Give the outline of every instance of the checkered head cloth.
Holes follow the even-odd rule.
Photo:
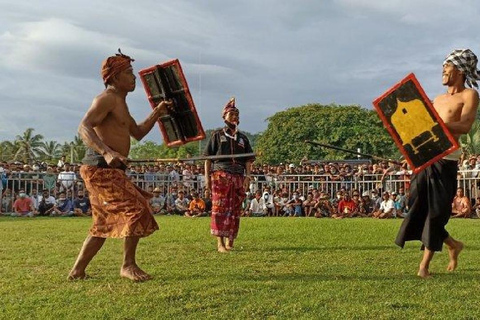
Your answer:
[[[458,49],[455,50],[447,56],[443,64],[450,62],[457,67],[457,69],[465,74],[466,78],[466,83],[469,87],[473,87],[478,88],[477,82],[475,81],[480,80],[480,70],[477,69],[477,64],[478,60],[476,55],[469,49]]]

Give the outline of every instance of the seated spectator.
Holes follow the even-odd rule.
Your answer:
[[[360,200],[360,212],[364,214],[368,217],[371,217],[374,210],[374,201],[371,199],[368,191],[364,191],[362,194],[362,198]]]
[[[274,198],[272,193],[271,192],[271,188],[268,186],[267,185],[264,189],[263,195],[262,195],[267,212],[265,213],[269,216],[274,216],[275,214]]]
[[[477,197],[475,201],[475,203],[472,207],[472,214],[475,213],[475,214],[479,219],[480,217],[480,197]]]
[[[353,217],[356,212],[358,212],[358,208],[348,192],[346,192],[343,199],[338,203],[338,206],[337,213],[334,218],[338,219],[350,217]]]
[[[200,217],[207,216],[207,214],[205,210],[206,206],[204,201],[199,196],[198,192],[197,192],[192,193],[193,200],[189,203],[189,207],[185,214],[186,217]]]
[[[50,195],[49,189],[45,189],[42,191],[42,195],[39,202],[38,215],[43,216],[49,216],[52,212],[56,201],[54,197]]]
[[[92,215],[90,202],[88,197],[85,197],[84,192],[83,190],[78,190],[77,195],[78,196],[74,199],[73,204],[74,214],[77,216],[90,216]]]
[[[468,218],[471,216],[471,212],[472,210],[470,201],[467,196],[464,195],[464,193],[463,188],[458,188],[452,204],[452,218]]]
[[[302,204],[303,202],[299,195],[300,194],[296,191],[292,194],[292,199],[289,200],[286,205],[288,216],[293,217],[298,217],[302,216]]]
[[[5,214],[10,215],[13,210],[12,205],[12,197],[10,189],[7,188],[3,193],[2,198],[1,207],[2,207],[1,211]]]
[[[165,207],[166,200],[164,196],[162,195],[161,190],[158,186],[153,191],[153,196],[150,200],[150,204],[152,208],[153,212],[153,214],[162,214],[166,212]]]
[[[336,211],[332,206],[329,195],[323,191],[322,190],[319,194],[318,200],[313,210],[315,210],[315,217],[317,218],[326,217],[330,217],[336,213]]]
[[[356,190],[352,192],[352,199],[355,204],[355,210],[352,212],[351,217],[367,217],[367,216],[361,209],[361,200],[359,191]]]
[[[41,196],[38,195],[38,192],[36,188],[33,188],[31,191],[30,198],[32,201],[32,203],[36,213],[38,213],[39,201],[41,197]]]
[[[394,203],[390,196],[389,192],[384,192],[382,197],[383,201],[381,202],[380,207],[378,210],[373,213],[373,217],[381,219],[390,218],[394,217],[395,212]]]
[[[175,213],[183,216],[185,213],[189,208],[189,203],[187,198],[185,198],[183,189],[178,192],[178,196],[176,200],[175,201]]]
[[[66,197],[66,193],[64,192],[60,192],[56,203],[51,214],[51,216],[58,216],[67,217],[74,216],[73,207],[73,203],[71,199]]]
[[[211,194],[210,190],[206,189],[204,192],[204,195],[203,200],[205,204],[205,211],[208,216],[211,216],[212,210],[212,203]]]
[[[19,189],[18,197],[15,201],[13,205],[14,212],[10,215],[12,216],[17,217],[33,217],[35,213],[35,209],[33,205],[32,200],[26,195],[25,190],[21,189],[20,191]]]
[[[53,193],[56,188],[57,179],[57,175],[54,172],[52,167],[47,167],[46,173],[44,174],[42,178],[43,180],[44,188],[49,190],[51,194],[52,193]]]
[[[395,217],[400,218],[404,218],[402,207],[401,199],[399,195],[394,191],[393,191],[390,196],[394,203],[395,213]]]
[[[316,202],[313,198],[313,196],[312,192],[309,192],[305,201],[304,200],[302,206],[306,217],[310,217],[312,213],[312,209],[313,211],[316,204]]]
[[[175,202],[177,198],[177,190],[175,187],[171,187],[169,192],[166,197],[166,201],[165,208],[166,206],[167,215],[170,215],[175,214]]]
[[[248,216],[258,217],[262,217],[266,216],[266,212],[265,201],[260,190],[257,190],[254,197],[250,203],[250,206],[247,215]]]

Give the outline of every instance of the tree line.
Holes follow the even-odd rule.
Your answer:
[[[351,150],[361,150],[361,152],[387,158],[400,159],[400,154],[392,139],[387,132],[376,112],[357,105],[335,105],[308,104],[302,106],[294,107],[278,112],[265,120],[269,123],[265,131],[254,134],[245,132],[258,156],[257,160],[262,163],[276,164],[284,162],[300,162],[303,158],[319,160],[339,160],[352,158],[352,155],[329,149],[319,148],[305,143],[305,140],[313,140]],[[17,135],[13,141],[0,141],[0,161],[21,161],[25,163],[40,162],[55,164],[61,156],[65,156],[68,162],[77,163],[84,157],[85,147],[81,138],[77,135],[72,140],[62,143],[45,140],[43,135],[34,133],[34,128],[27,128],[22,135]],[[138,142],[132,139],[132,146],[129,157],[133,159],[174,158],[184,158],[201,154],[209,137],[214,129],[206,130],[206,139],[171,148],[162,143],[158,144],[152,141],[144,141]],[[461,145],[468,154],[480,154],[480,125],[477,118],[469,134],[462,136]]]

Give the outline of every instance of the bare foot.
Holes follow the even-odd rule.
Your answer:
[[[463,249],[464,248],[464,244],[462,242],[458,241],[456,247],[452,248],[448,248],[449,255],[450,259],[449,263],[447,267],[447,271],[453,271],[456,269],[458,262],[458,257],[460,253]]]
[[[420,268],[417,274],[417,276],[418,276],[424,279],[427,279],[431,277],[431,275],[428,270],[429,269],[421,268]]]
[[[227,250],[233,250],[234,246],[234,242],[229,240],[228,242],[227,240],[227,243],[225,247]]]
[[[136,265],[132,265],[130,266],[122,267],[121,271],[120,272],[121,277],[127,278],[134,281],[138,282],[145,281],[152,279],[152,276],[151,276],[142,270]]]
[[[85,272],[83,271],[79,272],[81,271],[72,270],[69,274],[67,278],[67,280],[83,280],[87,278],[87,276]]]
[[[229,252],[225,246],[218,246],[218,252],[223,253],[227,253]]]

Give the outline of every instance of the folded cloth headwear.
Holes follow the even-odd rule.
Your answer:
[[[227,113],[233,111],[238,113],[239,111],[237,107],[236,109],[235,103],[235,99],[233,96],[229,101],[224,107],[222,113],[222,118],[225,119]]]
[[[478,60],[476,55],[469,49],[456,49],[451,53],[447,56],[443,64],[450,62],[457,67],[457,69],[465,74],[466,79],[466,83],[469,87],[473,87],[478,88],[476,80],[480,80],[480,70],[477,69],[477,64]]]
[[[101,74],[104,82],[106,85],[110,79],[114,76],[118,74],[131,66],[131,62],[135,61],[128,56],[121,53],[120,49],[118,49],[118,53],[114,56],[109,57],[102,62]]]

